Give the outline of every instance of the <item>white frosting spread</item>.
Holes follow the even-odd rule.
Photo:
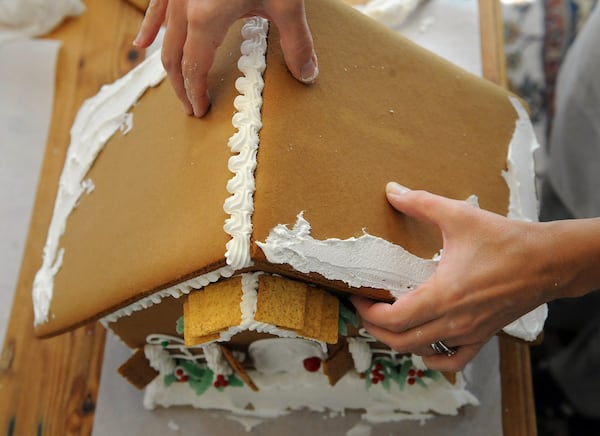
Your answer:
[[[237,111],[232,120],[233,126],[239,130],[229,140],[229,148],[236,154],[229,159],[229,169],[235,176],[227,183],[227,191],[233,195],[224,202],[224,211],[230,215],[224,225],[224,229],[232,238],[226,245],[226,263],[236,270],[252,265],[250,254],[250,239],[252,230],[253,196],[255,188],[254,175],[259,139],[259,131],[262,125],[260,112],[262,105],[262,91],[264,84],[262,74],[266,66],[266,37],[268,29],[268,20],[258,17],[247,19],[242,31],[244,41],[241,46],[242,55],[238,62],[238,67],[244,76],[237,79],[235,85],[240,94],[235,98],[234,105]]]
[[[147,89],[158,84],[166,76],[160,60],[160,54],[155,54],[123,77],[111,84],[103,86],[97,95],[85,101],[78,113],[70,132],[71,138],[64,167],[60,178],[58,192],[43,254],[42,265],[35,278],[32,292],[36,325],[47,321],[53,292],[54,277],[62,265],[63,250],[59,246],[59,241],[66,227],[67,218],[76,206],[82,194],[89,191],[93,183],[83,180],[90,167],[108,139],[124,125],[131,125],[133,119],[124,115]]]
[[[415,288],[429,277],[435,271],[436,261],[423,259],[410,253],[402,247],[391,243],[382,238],[375,237],[365,232],[359,238],[316,240],[310,234],[310,225],[304,218],[302,212],[298,214],[296,223],[292,229],[284,225],[278,225],[272,230],[264,243],[256,242],[271,263],[288,264],[298,271],[305,273],[316,272],[331,280],[340,280],[352,287],[368,287],[388,290],[396,297]]]
[[[306,371],[303,364],[304,359],[313,357],[317,357],[322,360],[326,358],[326,354],[318,344],[312,341],[301,339],[277,338],[254,341],[249,347],[248,352],[253,362],[255,369],[259,372],[266,375],[280,373],[280,372],[301,373]]]
[[[507,170],[501,173],[510,189],[509,209],[507,216],[512,219],[527,221],[538,221],[538,205],[535,181],[535,172],[534,153],[539,147],[534,131],[527,112],[517,97],[508,96],[518,116],[515,125],[515,129],[509,145],[507,160]]]

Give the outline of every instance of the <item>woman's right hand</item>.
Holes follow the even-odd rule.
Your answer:
[[[309,84],[315,81],[318,74],[318,64],[310,31],[306,19],[303,0],[151,0],[133,45],[145,48],[152,43],[163,23],[166,27],[162,50],[162,61],[172,85],[183,106],[186,113],[201,117],[206,113],[210,105],[210,97],[207,85],[208,73],[214,61],[216,51],[223,41],[230,26],[241,17],[260,16],[268,19],[278,27],[281,36],[280,41],[287,66],[292,75],[299,81]]]

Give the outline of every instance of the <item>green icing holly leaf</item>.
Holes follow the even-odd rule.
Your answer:
[[[191,361],[182,360],[180,364],[183,368],[190,379],[203,379],[208,376],[212,380],[213,376],[214,376],[213,372],[210,368],[201,366]]]
[[[201,379],[194,379],[190,378],[188,379],[188,383],[198,396],[201,396],[212,384],[212,377],[205,377]]]
[[[359,325],[359,319],[355,312],[349,308],[344,304],[340,302],[339,307],[339,321],[338,325],[340,334],[347,337],[347,323],[357,328]]]
[[[429,378],[433,380],[437,380],[440,378],[441,374],[440,372],[428,369],[426,371],[425,369],[423,376]]]
[[[185,334],[184,333],[184,318],[182,315],[176,322],[176,332],[181,335]]]
[[[164,376],[164,382],[165,386],[169,387],[170,385],[176,381],[176,375],[171,373]]]
[[[229,376],[228,379],[229,386],[236,387],[242,387],[244,384],[242,380],[237,377],[233,374]]]
[[[401,390],[404,389],[405,386],[408,373],[412,366],[412,361],[409,359],[403,362],[400,366],[399,370],[398,371],[398,377],[394,379],[398,384]]]
[[[427,386],[423,379],[419,377],[416,377],[415,380],[415,382],[419,385],[424,388],[427,388]]]

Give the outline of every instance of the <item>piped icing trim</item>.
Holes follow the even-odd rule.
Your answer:
[[[177,284],[157,292],[147,297],[141,299],[129,305],[115,311],[99,320],[107,328],[109,323],[116,322],[119,318],[130,315],[134,312],[146,309],[161,302],[163,298],[169,297],[178,298],[189,293],[193,290],[198,290],[218,280],[222,277],[229,277],[233,274],[234,269],[228,266],[226,266],[210,272],[193,278]]]
[[[53,292],[54,278],[62,265],[63,249],[59,247],[59,241],[65,230],[67,219],[78,203],[82,195],[90,192],[93,187],[91,180],[83,180],[89,169],[108,139],[120,128],[124,135],[132,127],[132,116],[127,112],[147,89],[160,83],[165,76],[165,72],[162,66],[159,53],[155,53],[147,60],[113,83],[102,87],[97,95],[85,101],[78,113],[70,132],[71,138],[64,167],[61,175],[52,218],[43,252],[42,266],[35,276],[32,293],[34,309],[34,324],[38,325],[47,321]]]
[[[252,265],[250,253],[250,239],[252,231],[253,197],[255,189],[254,173],[259,140],[259,132],[262,126],[261,116],[263,81],[262,75],[266,66],[266,55],[268,20],[258,17],[248,18],[242,29],[243,42],[241,46],[242,55],[238,62],[238,67],[244,76],[237,79],[235,85],[240,94],[234,101],[234,105],[238,112],[232,117],[232,125],[239,130],[230,139],[228,144],[232,152],[237,153],[229,159],[228,168],[235,175],[227,184],[227,189],[231,196],[224,203],[224,211],[230,215],[223,228],[232,238],[226,245],[225,257],[228,265],[235,269],[241,269]]]

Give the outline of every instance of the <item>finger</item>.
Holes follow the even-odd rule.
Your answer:
[[[427,323],[437,319],[443,315],[441,305],[430,297],[433,293],[429,282],[433,282],[432,278],[415,290],[401,296],[392,304],[379,302],[355,296],[350,298],[363,320],[365,320],[394,332],[401,332]]]
[[[412,353],[422,355],[427,355],[431,354],[427,348],[431,349],[431,344],[439,340],[447,334],[441,331],[432,322],[425,325],[399,333],[388,330],[368,321],[363,320],[363,325],[370,335],[374,337],[396,351],[403,353]],[[458,345],[452,338],[448,338],[443,340],[447,346],[452,347]]]
[[[457,206],[459,202],[424,191],[411,190],[395,182],[391,182],[386,185],[386,196],[391,205],[397,210],[415,218],[432,223],[441,228],[445,218],[451,209]]]
[[[167,16],[167,29],[165,33],[161,55],[162,62],[174,90],[174,91],[181,102],[184,110],[188,114],[192,114],[193,110],[192,106],[187,97],[185,90],[181,67],[183,52],[183,47],[185,43],[187,35],[187,19],[185,6],[185,2],[180,0],[170,0]]]
[[[294,77],[301,82],[309,84],[315,81],[319,73],[317,57],[314,50],[314,46],[312,36],[306,18],[304,7],[304,2],[300,0],[289,0],[284,2],[278,1],[272,1],[266,6],[273,22],[279,30],[280,34],[280,42],[285,60],[289,70]]]
[[[140,26],[138,34],[132,43],[136,46],[143,47],[148,47],[154,40],[159,31],[161,26],[165,19],[167,10],[168,0],[151,0],[146,10],[144,18]]]
[[[196,1],[188,10],[188,24],[187,39],[183,50],[182,63],[182,72],[187,99],[191,103],[194,115],[201,118],[207,111],[210,105],[210,98],[208,90],[208,75],[215,58],[217,49],[222,43],[230,26],[239,18],[239,10],[229,2],[229,7],[222,7],[218,4],[212,6]]]
[[[466,345],[458,347],[455,354],[452,356],[448,356],[444,354],[436,354],[423,357],[423,361],[428,368],[439,371],[448,372],[457,372],[464,369],[465,365],[473,359],[483,347],[484,343],[475,343],[477,344]]]

